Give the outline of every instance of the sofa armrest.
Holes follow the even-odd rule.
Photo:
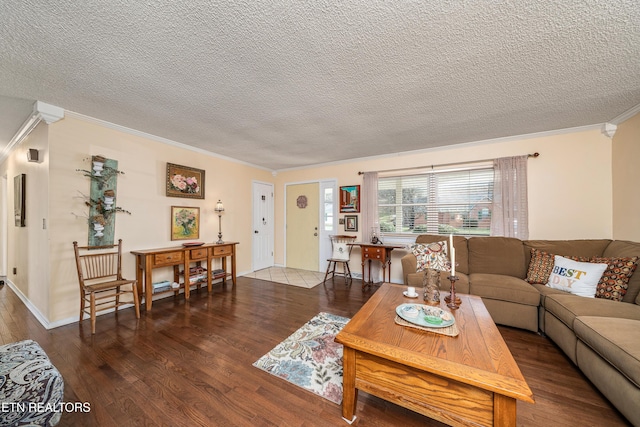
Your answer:
[[[417,260],[416,256],[412,253],[408,253],[401,258],[401,261],[403,273],[403,281],[405,285],[408,285],[408,281],[407,278],[408,274],[416,273],[417,267]]]

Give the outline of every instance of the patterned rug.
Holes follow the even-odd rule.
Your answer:
[[[338,404],[342,403],[342,381],[343,371],[342,367],[343,345],[334,342],[334,338],[350,319],[327,313],[321,312],[264,356],[263,356],[252,365]]]

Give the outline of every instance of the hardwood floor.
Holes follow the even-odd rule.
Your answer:
[[[91,336],[89,320],[49,330],[44,329],[7,285],[0,288],[0,340],[2,344],[25,339],[34,339],[42,346],[65,379],[65,402],[89,402],[90,413],[72,412],[63,414],[60,426],[345,426],[339,406],[253,367],[252,363],[322,310],[351,318],[376,289],[362,292],[359,280],[346,288],[342,280],[308,289],[259,280],[240,277],[236,287],[216,285],[211,295],[204,290],[192,293],[189,303],[181,297],[154,301],[152,313],[143,312],[141,319],[136,321],[133,308],[98,317],[95,335]],[[537,404],[518,403],[518,426],[627,426],[627,422],[589,382],[551,341],[534,333],[506,327],[499,327],[533,393]],[[358,401],[356,426],[437,426],[441,424],[408,410],[361,392]]]

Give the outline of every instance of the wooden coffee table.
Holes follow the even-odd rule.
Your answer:
[[[337,336],[336,341],[344,345],[344,365],[342,416],[349,422],[354,421],[358,389],[450,425],[516,426],[516,400],[534,403],[531,392],[502,337],[480,298],[472,295],[458,294],[462,302],[458,310],[452,311],[460,334],[456,338],[399,325],[394,322],[396,307],[403,303],[422,303],[421,299],[408,299],[401,294],[407,287],[384,283]],[[449,310],[443,302],[441,308]]]

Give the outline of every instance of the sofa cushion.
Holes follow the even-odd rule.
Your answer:
[[[548,281],[547,286],[565,291],[575,295],[591,298],[595,298],[597,286],[604,272],[608,268],[608,263],[600,263],[580,262],[576,261],[556,255],[553,269]]]
[[[578,316],[591,316],[624,318],[636,320],[640,320],[640,306],[635,304],[620,303],[615,301],[603,299],[589,298],[585,298],[566,293],[560,294],[547,294],[544,299],[545,301],[545,310],[553,315],[573,330],[574,319]]]
[[[605,249],[602,255],[605,257],[627,257],[640,256],[640,243],[620,240],[616,240],[611,242]],[[640,296],[640,274],[636,273],[631,276],[626,293],[623,298],[623,302],[632,302],[636,301],[636,298]],[[637,303],[640,304],[640,298]]]
[[[548,287],[544,284],[531,284],[531,286],[535,288],[540,294],[540,303],[544,308],[545,306],[545,300],[547,295],[562,294],[566,294],[566,292]]]
[[[463,236],[453,236],[453,242],[456,252],[456,273],[460,272],[466,274],[470,273],[468,265],[469,261],[469,255],[467,245],[467,239]],[[437,242],[445,240],[448,241],[448,236],[425,234],[423,235],[419,235],[416,239],[416,244]]]
[[[574,328],[577,337],[625,376],[638,387],[640,387],[640,320],[636,320],[606,317],[586,316],[581,316],[575,319]]]
[[[527,264],[525,264],[524,247],[522,241],[516,238],[500,237],[473,237],[468,239],[469,261],[469,269],[470,273],[493,274],[511,276],[522,279],[526,278]]]
[[[523,280],[516,277],[496,274],[474,273],[469,276],[471,293],[480,297],[517,303],[527,305],[538,306],[540,302],[540,293],[532,286]]]
[[[411,252],[415,255],[417,264],[416,267],[416,272],[420,272],[430,268],[442,271],[450,271],[451,265],[447,251],[447,241],[438,241],[440,242],[424,243],[417,243],[411,246]]]
[[[555,262],[555,254],[549,253],[538,249],[532,248],[531,251],[531,258],[528,265],[527,276],[525,279],[528,283],[547,284]],[[584,262],[589,261],[589,257],[584,257],[564,256],[567,258],[577,261]]]
[[[528,266],[531,254],[529,250],[533,248],[557,255],[567,257],[571,256],[589,258],[595,256],[616,256],[614,255],[603,255],[604,250],[610,244],[611,240],[605,239],[580,239],[576,240],[530,240],[524,241],[526,262]]]
[[[589,262],[598,263],[607,263],[608,266],[598,283],[595,297],[609,299],[616,301],[621,301],[626,293],[628,288],[628,283],[637,268],[638,257],[622,257],[616,258],[594,257]]]

